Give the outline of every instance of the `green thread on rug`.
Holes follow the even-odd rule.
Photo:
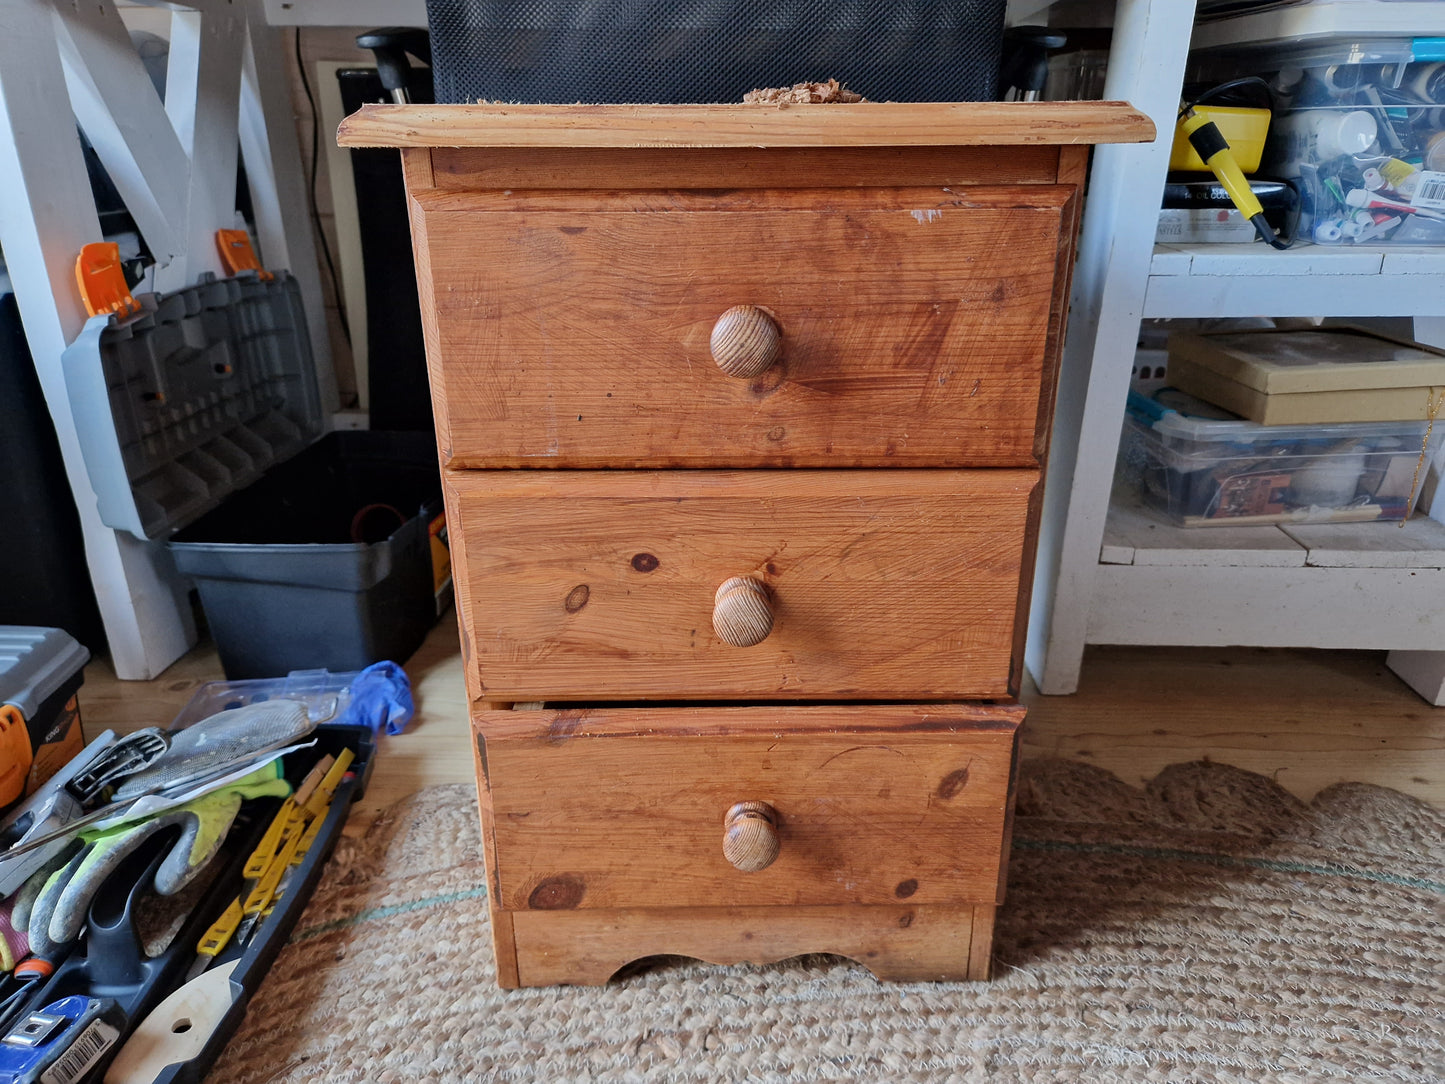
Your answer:
[[[406,903],[383,906],[364,910],[354,915],[318,924],[295,932],[289,940],[293,943],[307,940],[369,921],[388,918],[436,906],[480,898],[486,895],[485,885],[474,889],[428,897]]]
[[[1291,873],[1305,873],[1363,879],[1395,886],[1426,890],[1445,895],[1445,883],[1390,873],[1379,873],[1341,864],[1320,865],[1245,856],[1221,855],[1173,849],[1122,844],[1092,844],[1015,838],[1011,844],[1015,849],[1054,852],[1112,854],[1153,858],[1192,861],[1226,867],[1244,867]]]

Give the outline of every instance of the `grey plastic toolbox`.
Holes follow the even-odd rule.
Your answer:
[[[0,764],[0,788],[6,795],[5,808],[16,802],[21,794],[31,792],[82,750],[84,744],[76,695],[83,681],[83,668],[91,656],[88,650],[62,629],[30,626],[0,626],[0,703],[17,709],[23,719],[30,748],[30,758],[23,787],[7,773],[21,767],[6,756]]]
[[[27,720],[38,717],[44,705],[75,680],[90,657],[87,649],[61,629],[23,626],[0,626],[0,702],[16,706]]]
[[[299,288],[289,272],[265,279],[249,271],[223,280],[207,275],[198,283],[170,294],[137,296],[143,311],[127,317],[94,316],[63,355],[63,367],[85,461],[105,524],[145,539],[164,538],[261,476],[269,467],[296,454],[322,435],[324,420]]]

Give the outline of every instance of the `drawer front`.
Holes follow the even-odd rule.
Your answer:
[[[969,699],[1007,696],[1030,492],[1039,478],[1036,471],[905,471],[445,472],[466,664],[478,668],[473,692],[489,700],[785,698]],[[773,617],[770,631],[750,647],[723,638],[758,629],[759,596]],[[722,593],[718,589],[735,577],[749,582]]]
[[[617,197],[566,210],[562,195],[503,211],[495,199],[457,210],[458,195],[430,203],[415,219],[436,313],[428,341],[444,459],[452,467],[1032,466],[1066,187],[1022,185],[1016,189],[931,189],[789,194],[798,206],[772,206],[783,194]],[[721,315],[737,306],[772,325],[781,359],[758,375],[729,376],[713,361],[712,338]],[[732,365],[741,346],[718,347]]]
[[[839,904],[993,904],[1001,898],[1016,730],[1024,714],[1019,707],[889,705],[774,708],[634,709],[480,712],[475,721],[493,890],[504,910]],[[723,851],[728,811],[743,802],[765,804],[777,855],[765,868],[745,873]]]

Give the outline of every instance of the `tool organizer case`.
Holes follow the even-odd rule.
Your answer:
[[[25,722],[32,758],[22,793],[5,804],[7,809],[39,786],[83,748],[77,693],[83,682],[83,669],[90,657],[88,650],[62,629],[27,626],[0,626],[0,703],[15,707]],[[0,764],[0,776],[9,765]]]
[[[85,936],[49,979],[41,981],[5,1025],[6,1032],[28,1014],[69,995],[115,998],[126,1016],[126,1027],[101,1059],[78,1076],[66,1077],[67,1084],[97,1083],[136,1026],[168,995],[184,983],[187,971],[197,957],[196,944],[243,886],[242,868],[280,805],[279,798],[248,801],[223,847],[220,869],[165,951],[154,958],[145,958],[136,929],[137,903],[176,836],[171,832],[160,832],[119,867],[97,895],[87,919]],[[167,1066],[157,1082],[201,1082],[245,1017],[248,1003],[291,934],[319,880],[344,825],[352,802],[362,795],[374,763],[375,743],[366,727],[322,724],[313,731],[316,745],[285,757],[285,777],[295,786],[321,757],[350,747],[355,757],[347,777],[339,784],[316,841],[296,871],[290,886],[244,946],[228,945],[207,970],[238,962],[228,981],[233,1000],[199,1053],[189,1060]],[[0,986],[0,998],[12,994],[18,980],[8,976]]]
[[[127,317],[93,316],[63,356],[64,373],[84,456],[104,524],[144,539],[164,538],[318,439],[325,425],[298,283],[284,270],[265,280],[253,271],[220,280],[207,274],[196,284],[166,295],[140,294],[141,312]]]

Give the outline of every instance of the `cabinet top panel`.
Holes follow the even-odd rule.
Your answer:
[[[1153,122],[1126,102],[1073,102],[860,103],[775,106],[755,104],[684,105],[527,105],[505,104],[447,105],[368,105],[342,122],[337,137],[344,147],[856,147],[1054,145],[1149,142],[1156,134]]]

